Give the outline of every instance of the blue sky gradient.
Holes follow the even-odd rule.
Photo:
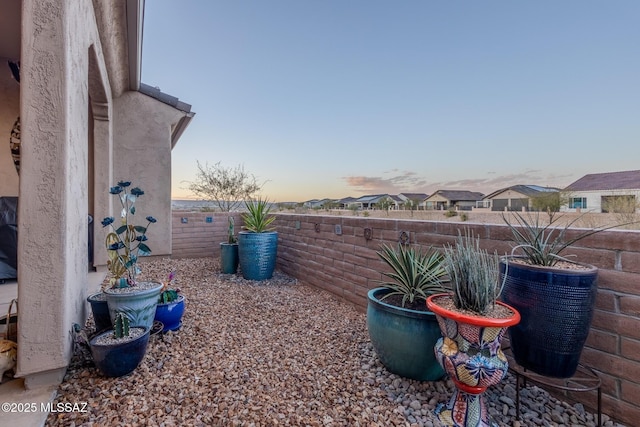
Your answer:
[[[196,115],[173,152],[172,190],[173,198],[190,198],[186,183],[195,179],[196,162],[234,166],[241,164],[265,183],[263,194],[273,201],[302,201],[314,198],[337,198],[377,193],[432,192],[438,189],[465,189],[486,194],[509,185],[530,184],[564,187],[586,174],[640,169],[640,2],[633,0],[597,1],[581,0],[521,2],[509,1],[292,1],[146,0],[141,80],[192,105]]]

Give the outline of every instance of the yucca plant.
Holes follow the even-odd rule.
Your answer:
[[[501,292],[502,288],[499,284],[499,259],[497,254],[491,254],[480,248],[480,239],[475,237],[467,230],[464,235],[459,235],[454,246],[449,245],[445,247],[445,268],[452,283],[454,304],[457,309],[468,310],[484,316],[494,307],[495,303]]]
[[[383,244],[377,253],[384,262],[391,267],[392,271],[383,273],[391,281],[380,281],[381,285],[391,290],[381,299],[383,300],[393,295],[398,295],[402,297],[402,307],[405,307],[406,303],[412,304],[419,299],[425,300],[429,295],[446,291],[442,285],[446,271],[443,265],[443,255],[431,247],[424,252],[420,249],[400,245],[396,248]]]
[[[257,233],[262,233],[274,230],[274,229],[271,225],[275,218],[271,213],[271,208],[267,199],[259,198],[255,200],[245,202],[247,212],[242,215],[244,223],[244,228],[249,231]]]
[[[563,257],[559,254],[578,241],[589,236],[605,230],[634,223],[617,224],[610,226],[593,228],[580,233],[573,238],[567,239],[567,230],[584,215],[581,215],[568,222],[563,228],[553,227],[562,216],[554,217],[548,224],[544,224],[538,212],[535,216],[528,215],[528,219],[514,211],[516,224],[511,223],[503,213],[503,219],[512,232],[515,243],[513,250],[521,249],[527,261],[533,265],[552,267],[560,260],[566,261],[567,257]]]

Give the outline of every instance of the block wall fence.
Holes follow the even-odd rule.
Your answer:
[[[279,233],[278,248],[278,269],[296,278],[301,282],[326,290],[352,303],[361,311],[366,311],[366,295],[368,290],[376,287],[386,267],[376,253],[382,243],[395,244],[402,239],[414,245],[439,247],[454,242],[458,232],[467,228],[480,237],[483,248],[503,254],[511,251],[510,231],[506,225],[463,222],[447,222],[338,216],[305,215],[280,213],[274,223]],[[640,231],[608,230],[583,239],[568,250],[580,261],[599,267],[597,300],[590,334],[580,362],[594,369],[602,379],[602,412],[629,426],[636,425],[640,419]],[[219,256],[219,243],[226,240],[227,215],[219,213],[187,212],[173,211],[173,258]],[[594,391],[583,393],[569,392],[558,397],[579,402],[592,409],[597,408],[597,395]],[[241,218],[236,216],[236,232],[241,230]],[[206,223],[206,217],[212,217],[212,222]],[[544,387],[550,392],[559,395],[554,390]]]

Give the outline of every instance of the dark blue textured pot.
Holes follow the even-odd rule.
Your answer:
[[[131,373],[140,363],[145,355],[149,337],[150,328],[146,327],[143,335],[131,341],[109,345],[99,345],[95,343],[100,336],[107,334],[113,334],[113,330],[109,330],[98,335],[90,340],[90,346],[94,362],[97,368],[104,376],[111,377],[120,377]]]
[[[106,297],[101,298],[97,298],[97,296],[102,294],[102,292],[98,292],[98,293],[90,295],[87,300],[90,304],[96,329],[97,332],[99,332],[112,327]]]
[[[224,274],[236,274],[239,262],[238,243],[220,243],[221,255],[221,272]]]
[[[265,280],[271,278],[275,269],[278,239],[278,232],[272,232],[257,233],[251,232],[243,231],[238,233],[238,243],[240,266],[244,278],[250,280]]]
[[[434,347],[436,343],[442,336],[436,317],[433,312],[412,310],[394,306],[378,299],[389,292],[386,288],[376,288],[368,292],[367,325],[372,344],[382,364],[391,372],[407,378],[423,381],[434,381],[443,377],[444,371],[435,356]]]
[[[179,295],[178,299],[175,301],[167,303],[158,303],[156,309],[155,318],[154,320],[162,322],[164,326],[163,332],[178,330],[182,324],[181,320],[185,310],[185,303],[183,295]]]
[[[520,323],[509,328],[510,345],[516,362],[523,367],[542,375],[559,378],[568,378],[575,374],[585,342],[589,333],[597,291],[597,268],[589,265],[583,265],[587,270],[568,270],[550,267],[533,266],[520,263],[509,262],[502,296],[502,300],[516,309],[522,315]],[[507,257],[500,262],[500,280],[503,280]]]

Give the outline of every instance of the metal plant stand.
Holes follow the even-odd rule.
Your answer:
[[[583,365],[578,365],[577,371],[572,377],[566,378],[556,378],[544,376],[528,370],[517,364],[513,358],[509,347],[502,349],[507,356],[509,361],[509,368],[516,376],[516,415],[520,420],[520,389],[521,385],[526,386],[527,380],[543,385],[560,390],[578,392],[585,392],[597,390],[597,417],[598,427],[602,426],[601,419],[601,380],[594,370]]]

